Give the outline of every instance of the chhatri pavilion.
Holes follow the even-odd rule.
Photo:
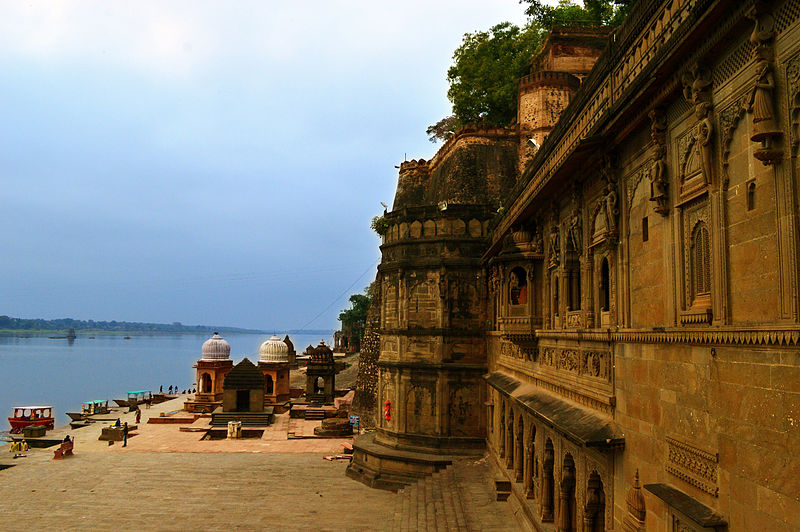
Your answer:
[[[265,383],[264,392],[265,405],[284,405],[290,400],[290,380],[289,376],[290,370],[289,347],[285,341],[280,339],[277,335],[273,336],[261,344],[259,351],[259,358],[258,367],[264,376]]]
[[[196,370],[197,391],[194,399],[185,402],[185,409],[190,412],[209,413],[218,407],[222,405],[223,395],[223,383],[226,375],[233,367],[233,363],[230,357],[230,344],[221,336],[215,332],[213,336],[204,342],[201,349],[201,357],[194,366]]]

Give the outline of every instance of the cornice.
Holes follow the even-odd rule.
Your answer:
[[[591,341],[613,343],[678,344],[726,345],[796,346],[800,345],[800,326],[784,327],[740,328],[735,327],[698,329],[684,328],[667,329],[663,330],[641,329],[589,331],[585,330],[560,331],[552,330],[535,330],[536,339]]]

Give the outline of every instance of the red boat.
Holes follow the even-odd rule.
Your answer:
[[[24,427],[32,425],[43,426],[49,429],[54,429],[54,419],[52,415],[52,406],[23,406],[14,408],[14,416],[7,418],[11,427],[11,433],[18,434],[22,432]]]

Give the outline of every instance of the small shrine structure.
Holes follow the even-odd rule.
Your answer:
[[[196,373],[197,391],[193,399],[186,401],[184,405],[186,411],[198,413],[209,413],[222,405],[223,393],[223,380],[233,367],[233,363],[230,359],[230,344],[216,332],[213,336],[204,342],[201,348],[201,357],[194,366]]]
[[[273,336],[261,344],[259,351],[259,358],[258,367],[262,372],[264,380],[264,391],[265,405],[286,403],[290,398],[290,381],[289,374],[290,370],[289,351],[288,345],[277,336]]]
[[[245,358],[227,374],[223,383],[223,412],[262,412],[264,408],[264,398],[265,380],[262,372],[247,358]]]
[[[240,362],[235,365],[225,377],[223,384],[223,397],[222,406],[212,413],[211,426],[227,425],[228,421],[241,421],[243,426],[266,426],[270,424],[274,410],[272,406],[266,406],[264,397],[265,381],[262,371],[246,357]]]
[[[322,341],[316,348],[309,347],[305,353],[311,356],[307,366],[306,393],[306,398],[309,402],[326,404],[333,403],[335,392],[335,377],[336,371],[331,348]]]

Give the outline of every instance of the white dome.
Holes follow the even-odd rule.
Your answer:
[[[261,344],[259,351],[259,361],[267,363],[288,363],[288,346],[278,336],[274,335],[273,336]]]
[[[228,360],[230,357],[230,344],[217,333],[215,332],[213,336],[204,342],[201,349],[201,360]]]

